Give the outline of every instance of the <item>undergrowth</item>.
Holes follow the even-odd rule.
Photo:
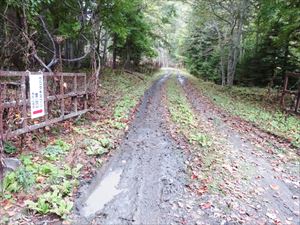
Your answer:
[[[193,164],[193,160],[200,158],[201,164],[203,168],[201,174],[197,174],[197,178],[205,180],[214,175],[220,176],[220,179],[215,179],[213,183],[208,187],[211,192],[215,192],[222,193],[222,189],[220,188],[221,176],[225,176],[225,172],[222,175],[218,174],[224,158],[226,157],[222,157],[223,151],[221,151],[222,145],[220,138],[217,142],[214,136],[207,124],[199,118],[196,118],[195,113],[189,103],[181,88],[176,81],[174,76],[167,82],[167,93],[168,107],[170,115],[171,121],[176,127],[177,131],[189,142],[190,149],[192,152],[192,156],[190,164]],[[191,169],[191,177],[195,176],[196,172],[192,170],[192,165],[190,167]]]
[[[41,193],[34,196],[33,199],[25,201],[26,208],[41,214],[53,213],[63,218],[64,218],[69,214],[72,209],[73,205],[69,198],[69,195],[75,187],[79,184],[78,179],[80,170],[83,165],[78,165],[74,168],[72,168],[66,164],[64,166],[49,161],[57,160],[67,153],[70,147],[70,145],[61,140],[56,140],[55,142],[49,145],[44,149],[42,151],[44,158],[35,158],[30,154],[23,154],[19,156],[22,166],[18,167],[15,171],[9,172],[4,178],[1,187],[1,198],[14,202],[13,194],[22,192],[27,193]]]
[[[126,74],[120,71],[106,71],[102,77],[98,105],[96,107],[103,108],[98,117],[96,113],[90,117],[83,117],[73,123],[68,121],[71,132],[67,134],[62,133],[59,128],[55,127],[51,128],[56,139],[41,149],[37,149],[37,152],[19,154],[19,158],[22,164],[17,170],[7,173],[1,185],[0,202],[0,207],[4,208],[7,204],[16,206],[16,208],[10,207],[9,214],[14,210],[18,211],[17,200],[22,193],[27,193],[24,204],[28,212],[43,215],[55,214],[60,218],[70,220],[69,215],[73,209],[73,204],[75,197],[75,193],[78,187],[80,180],[86,177],[92,177],[92,171],[95,171],[103,162],[103,156],[116,147],[117,141],[124,133],[130,121],[130,117],[139,101],[145,91],[156,77],[155,75],[131,74]],[[14,218],[8,215],[6,210],[0,211],[0,223],[17,223]],[[16,153],[17,149],[12,143],[7,142],[5,146],[5,151],[9,154]],[[19,216],[15,218],[18,221],[23,216]]]
[[[103,80],[102,86],[108,86],[113,84],[112,88],[108,91],[110,96],[118,96],[116,101],[114,105],[113,115],[110,122],[113,127],[117,129],[122,129],[127,128],[127,124],[130,118],[129,117],[142,96],[143,96],[146,89],[150,87],[154,79],[156,79],[159,73],[150,75],[146,75],[142,76],[142,78],[140,74],[130,74],[118,71],[114,73],[110,76]]]
[[[170,113],[171,119],[177,126],[177,128],[182,135],[190,142],[197,142],[197,138],[194,137],[205,135],[200,133],[198,135],[197,126],[197,121],[194,115],[190,106],[187,101],[186,97],[183,94],[180,89],[180,87],[172,77],[167,83],[167,90],[168,108]]]
[[[217,85],[210,82],[206,82],[191,77],[192,82],[208,97],[217,105],[229,112],[245,120],[254,124],[258,127],[264,130],[272,133],[278,136],[288,139],[295,147],[300,147],[300,119],[293,115],[286,114],[279,110],[278,107],[272,106],[272,107],[264,101],[264,93],[266,93],[265,89],[252,88],[232,87],[230,88]]]

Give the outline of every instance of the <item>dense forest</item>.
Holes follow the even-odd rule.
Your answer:
[[[0,60],[1,68],[7,70],[34,70],[41,69],[45,71],[66,70],[75,70],[92,69],[94,75],[99,76],[101,69],[105,66],[129,68],[136,66],[142,61],[145,63],[152,58],[158,55],[156,50],[163,45],[166,40],[160,26],[167,24],[174,13],[171,6],[170,10],[164,1],[150,1],[132,0],[112,1],[108,0],[100,1],[79,1],[75,0],[65,1],[48,0],[42,1],[38,0],[14,1],[9,0],[0,2],[1,15],[0,20],[1,26],[0,43],[1,49]]]
[[[299,1],[291,0],[263,0],[251,1],[247,0],[229,1],[218,1],[220,0],[206,1],[194,1],[192,11],[188,21],[188,31],[183,48],[184,61],[192,73],[196,74],[225,85],[239,84],[256,86],[277,85],[281,85],[285,72],[299,70],[300,60],[300,44],[299,40],[300,36],[300,5]]]

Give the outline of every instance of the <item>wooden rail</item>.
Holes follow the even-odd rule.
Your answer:
[[[37,119],[31,119],[29,115],[30,99],[28,96],[29,84],[28,85],[29,72],[5,71],[0,71],[0,141],[6,140],[13,137],[60,122],[64,120],[84,114],[89,111],[88,104],[88,98],[89,94],[87,90],[87,78],[85,73],[49,73],[47,72],[43,73],[44,91],[44,100],[45,116]],[[21,115],[20,126],[14,129],[11,128],[14,124],[8,124],[9,119],[5,117],[4,112],[7,114],[12,110],[19,110]],[[58,86],[59,94],[49,94],[49,87],[51,91],[49,80],[51,78],[53,79],[52,83]],[[55,102],[59,104],[59,116],[52,112],[50,105]],[[7,96],[7,91],[12,90],[11,85],[16,91],[15,99],[11,100],[11,96]],[[72,90],[68,92],[66,90],[64,77],[73,85]],[[69,110],[66,109],[66,100],[71,99],[71,107],[69,104]],[[77,89],[80,85],[83,90]],[[13,79],[13,82],[9,81],[10,79]]]
[[[300,83],[298,86],[298,90],[294,91],[288,89],[289,82],[289,78],[291,78],[291,77],[300,79],[300,73],[291,72],[287,72],[285,76],[283,89],[281,99],[281,106],[284,108],[286,108],[285,100],[285,96],[288,94],[290,95],[294,95],[296,99],[295,109],[295,113],[298,113],[300,105]]]

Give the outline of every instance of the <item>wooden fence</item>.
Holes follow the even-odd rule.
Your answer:
[[[87,76],[83,73],[43,73],[44,91],[44,106],[45,116],[35,119],[31,119],[30,114],[29,76],[29,72],[0,71],[0,141],[6,140],[10,138],[48,126],[55,123],[81,115],[89,111],[88,104],[88,97]]]
[[[287,108],[286,107],[285,99],[286,95],[295,96],[295,110],[294,108],[295,113],[298,113],[300,105],[300,84],[298,84],[298,90],[289,90],[288,85],[289,87],[289,82],[290,78],[294,78],[298,79],[298,83],[300,79],[300,73],[294,73],[290,72],[285,75],[284,85],[281,100],[281,104],[283,108]]]

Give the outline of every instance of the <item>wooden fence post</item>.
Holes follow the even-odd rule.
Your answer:
[[[21,79],[21,91],[22,111],[22,115],[23,121],[22,126],[25,130],[27,126],[27,119],[28,115],[27,114],[26,93],[26,76],[23,72]],[[29,96],[29,100],[31,97],[32,96]],[[29,71],[28,74],[29,76]]]
[[[88,100],[87,85],[87,78],[85,74],[84,79],[84,87],[85,91],[84,102],[84,109],[87,110],[88,106],[87,104]]]
[[[6,88],[5,89],[5,84],[0,84],[0,155],[2,150],[3,145],[2,147],[2,143],[4,140],[4,133],[3,116],[4,106],[3,104],[4,100],[3,93],[4,93]]]
[[[43,74],[44,84],[44,103],[45,117],[46,121],[49,117],[49,115],[48,110],[49,112],[48,105],[48,98],[49,94],[48,89],[48,80],[47,76]]]
[[[73,90],[75,94],[75,97],[73,99],[74,109],[77,114],[78,109],[78,105],[77,90],[77,75],[75,75],[74,78],[74,88]]]
[[[61,104],[61,117],[64,117],[65,113],[65,106],[64,97],[65,99],[64,92],[64,82],[63,73],[61,73],[60,76],[60,88]]]

